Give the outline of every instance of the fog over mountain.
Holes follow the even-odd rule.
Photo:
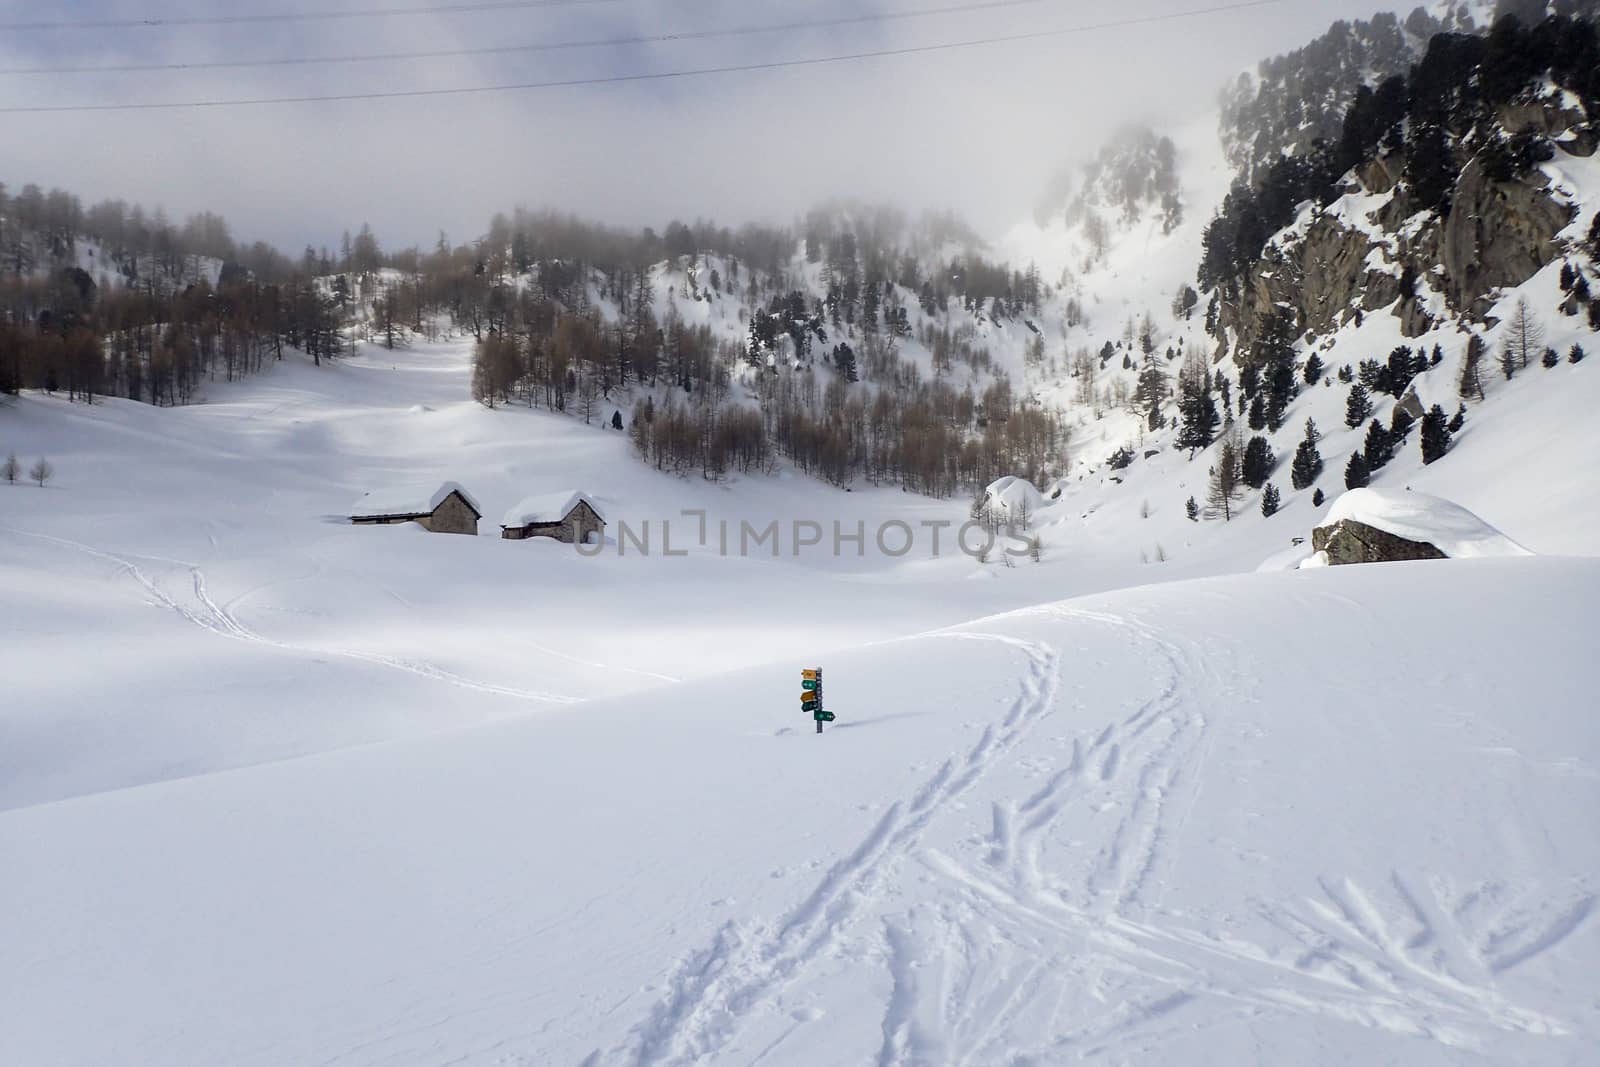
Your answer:
[[[91,28],[21,28],[37,13],[15,7],[0,38],[0,81],[9,107],[379,93],[580,79],[778,62],[1082,28],[1083,32],[933,52],[666,80],[460,95],[180,110],[0,114],[11,187],[31,182],[162,205],[176,217],[205,208],[226,215],[242,237],[267,239],[289,249],[328,240],[366,220],[392,246],[432,243],[441,227],[458,240],[477,234],[491,210],[521,204],[570,210],[623,225],[659,225],[671,216],[786,222],[822,198],[844,196],[958,210],[991,234],[1024,216],[1052,171],[1090,156],[1117,124],[1134,119],[1164,127],[1210,110],[1225,79],[1320,32],[1332,18],[1370,16],[1375,0],[1270,3],[1240,8],[1205,0],[1140,0],[1132,5],[1060,0],[924,6],[820,0],[796,7],[773,0],[616,0],[604,3],[375,17],[184,24],[219,16],[211,4],[162,3],[162,25]],[[633,44],[375,61],[280,62],[620,39]],[[52,21],[151,18],[148,4],[70,2],[50,9]],[[924,16],[668,41],[641,38],[918,12]],[[33,68],[183,65],[184,69],[20,73]],[[215,67],[262,59],[277,65]]]

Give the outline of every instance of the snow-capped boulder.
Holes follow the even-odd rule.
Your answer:
[[[1348,491],[1332,505],[1325,524],[1312,531],[1312,549],[1330,565],[1431,559],[1524,556],[1533,554],[1467,510],[1447,500],[1419,493],[1367,488]]]
[[[990,484],[985,491],[985,503],[995,518],[1003,522],[1008,521],[1019,522],[1037,515],[1046,504],[1044,497],[1034,485],[1025,479],[1013,476],[1006,476]]]

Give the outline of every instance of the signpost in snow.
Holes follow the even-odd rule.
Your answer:
[[[823,709],[822,672],[820,668],[802,669],[802,692],[800,697],[802,713],[811,713],[816,723],[817,734],[823,733],[823,723],[834,721],[835,715]]]

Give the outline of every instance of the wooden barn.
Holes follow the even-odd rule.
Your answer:
[[[603,538],[606,522],[603,512],[591,497],[579,491],[564,491],[536,496],[525,499],[507,512],[502,523],[502,538],[514,540],[544,537],[571,544],[588,543],[591,537]]]
[[[454,482],[396,486],[367,493],[352,506],[350,518],[354,525],[386,525],[415,522],[431,532],[474,535],[478,534],[478,522],[482,515],[481,508],[462,486]]]

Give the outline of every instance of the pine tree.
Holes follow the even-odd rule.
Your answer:
[[[1194,522],[1198,522],[1200,509],[1195,497],[1191,495],[1187,500],[1185,506],[1185,512],[1188,519]]]
[[[1350,428],[1357,428],[1370,416],[1372,409],[1372,403],[1370,393],[1366,386],[1357,382],[1351,389],[1347,402],[1346,425]]]
[[[1448,427],[1452,435],[1457,434],[1461,431],[1464,425],[1466,416],[1466,409],[1464,404],[1460,404],[1457,412],[1449,422]]]
[[[1585,357],[1585,352],[1580,344],[1575,343],[1569,352],[1568,357],[1568,362],[1572,364],[1580,363]]]
[[[1310,487],[1320,476],[1324,468],[1324,463],[1317,446],[1317,437],[1314,422],[1308,418],[1305,437],[1297,448],[1291,469],[1291,483],[1296,490],[1303,490]]]
[[[1322,490],[1319,488],[1314,493],[1312,499],[1312,503],[1314,507],[1321,507],[1326,498]]]
[[[1264,396],[1258,390],[1250,401],[1247,421],[1251,430],[1260,431],[1266,428],[1267,422]]]
[[[1347,489],[1355,489],[1367,487],[1370,482],[1371,473],[1360,451],[1352,453],[1345,471],[1345,484]]]
[[[1303,379],[1307,385],[1315,385],[1321,378],[1325,368],[1318,354],[1312,353],[1306,363],[1303,373]]]
[[[1215,462],[1209,472],[1208,489],[1208,507],[1212,515],[1220,514],[1226,521],[1231,521],[1231,504],[1238,494],[1241,483],[1242,450],[1237,432],[1231,432],[1222,438],[1215,452]]]
[[[1440,405],[1434,404],[1423,417],[1421,425],[1421,447],[1424,465],[1428,465],[1443,457],[1449,450],[1451,443],[1451,433],[1448,423],[1448,417]]]
[[[1281,505],[1281,497],[1280,492],[1275,485],[1268,483],[1264,487],[1261,505],[1261,510],[1264,517],[1270,517],[1278,511]]]
[[[1260,489],[1270,476],[1275,464],[1275,458],[1269,443],[1263,436],[1255,435],[1250,438],[1246,446],[1242,463],[1242,478],[1245,484],[1253,489]]]
[[[1387,430],[1378,419],[1373,419],[1369,425],[1363,448],[1363,456],[1364,464],[1370,473],[1375,473],[1388,463],[1393,454],[1394,444]]]
[[[1485,399],[1481,375],[1481,363],[1486,344],[1474,333],[1470,338],[1463,360],[1461,373],[1458,382],[1458,395],[1463,400],[1475,397],[1480,400]]]
[[[1178,448],[1189,450],[1191,459],[1195,451],[1208,447],[1215,437],[1220,421],[1215,402],[1210,394],[1193,387],[1186,387],[1180,403],[1181,426],[1175,442]]]
[[[1296,391],[1294,372],[1292,362],[1285,360],[1274,365],[1269,372],[1265,390],[1267,395],[1265,415],[1268,429],[1275,432],[1282,426],[1284,414]]]
[[[1547,347],[1544,352],[1542,359],[1542,365],[1547,369],[1551,369],[1557,366],[1560,362],[1560,356],[1557,350],[1552,347]]]

